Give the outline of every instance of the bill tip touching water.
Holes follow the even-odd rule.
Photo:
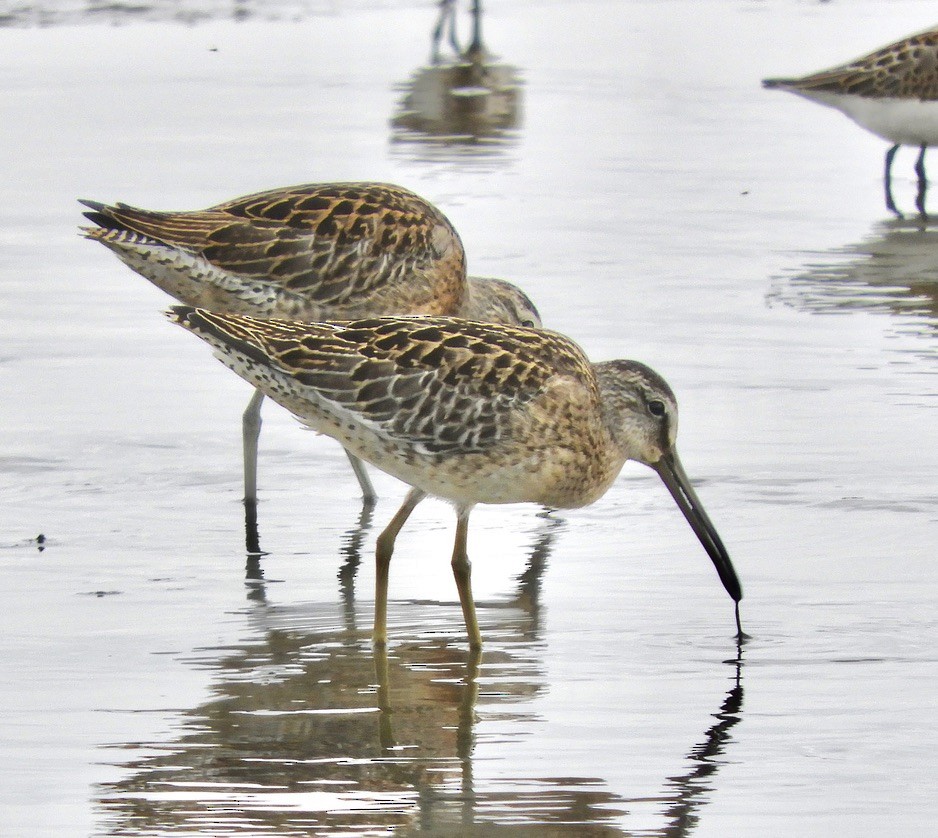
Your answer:
[[[529,502],[556,508],[576,508],[592,504],[608,490],[628,459],[639,461],[657,472],[711,559],[727,592],[738,605],[743,592],[729,555],[682,466],[676,450],[677,404],[673,391],[659,374],[638,361],[618,360],[592,364],[575,342],[556,332],[443,317],[383,317],[342,323],[281,321],[218,313],[189,306],[174,306],[166,315],[207,342],[225,365],[293,413],[309,427],[339,440],[348,450],[413,487],[377,543],[375,642],[385,644],[388,570],[398,532],[422,498],[431,495],[453,502],[458,517],[452,564],[471,646],[482,645],[470,585],[470,568],[466,547],[469,514],[476,503],[503,504]]]

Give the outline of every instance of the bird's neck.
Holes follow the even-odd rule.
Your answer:
[[[635,453],[626,419],[631,411],[635,409],[634,400],[627,389],[622,386],[621,373],[615,366],[616,362],[601,362],[592,364],[593,369],[600,391],[602,419],[604,428],[609,437],[610,445],[621,459],[620,468],[628,459],[633,458]]]

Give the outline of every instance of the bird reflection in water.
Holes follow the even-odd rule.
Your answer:
[[[522,82],[518,68],[500,62],[485,47],[482,40],[482,0],[472,0],[472,35],[467,49],[461,50],[456,33],[456,0],[442,0],[440,17],[434,30],[431,65],[418,69],[400,89],[403,94],[391,123],[393,142],[411,148],[415,145],[431,158],[455,153],[459,156],[491,156],[515,140],[521,118]],[[445,61],[441,56],[440,45],[446,29],[456,56]]]
[[[190,662],[213,671],[212,698],[186,713],[173,742],[123,745],[147,754],[125,765],[127,778],[98,788],[106,834],[153,835],[188,829],[237,828],[277,835],[295,834],[297,829],[326,828],[338,834],[362,834],[370,826],[403,827],[424,822],[460,822],[471,813],[464,793],[471,780],[471,757],[476,715],[497,707],[499,720],[522,723],[537,721],[525,705],[546,686],[531,615],[514,601],[482,609],[482,619],[493,639],[484,655],[453,650],[453,637],[440,635],[440,606],[418,602],[395,613],[413,623],[406,635],[414,639],[377,655],[371,649],[369,609],[364,608],[364,630],[356,629],[353,582],[363,536],[370,524],[366,518],[347,537],[341,601],[334,607],[253,607],[246,612],[252,639],[228,648],[199,650]],[[558,522],[550,520],[538,536],[529,568],[544,568]]]
[[[528,628],[525,633],[529,640],[534,640],[540,628],[540,596],[542,580],[555,539],[565,525],[564,520],[555,516],[551,511],[545,509],[537,515],[540,522],[539,532],[529,554],[525,570],[517,578],[517,591],[512,603],[529,616]]]
[[[245,501],[245,547],[246,551],[245,574],[245,583],[248,591],[247,596],[248,600],[261,603],[266,602],[266,590],[261,560],[265,554],[260,547],[260,541],[257,516],[257,503]]]
[[[921,220],[892,219],[876,224],[865,240],[817,256],[805,267],[778,280],[769,298],[810,312],[826,314],[854,311],[884,312],[896,317],[902,331],[934,334],[938,327],[938,263],[935,258],[938,247],[938,229]]]
[[[366,536],[372,525],[374,505],[364,504],[360,512],[357,523],[346,532],[342,540],[340,551],[344,557],[344,561],[338,572],[338,577],[340,593],[346,625],[352,631],[357,630],[355,608],[355,578],[362,559],[362,554]]]
[[[556,537],[564,525],[563,519],[555,516],[548,509],[537,514],[540,525],[524,571],[517,577],[518,587],[516,598],[508,603],[510,607],[515,605],[532,618],[526,632],[531,637],[539,628],[539,597],[542,577]],[[366,547],[366,538],[373,525],[374,504],[364,503],[361,508],[356,523],[345,532],[341,541],[340,554],[344,559],[337,573],[341,605],[346,629],[351,632],[358,631],[355,590],[355,581]],[[248,590],[247,600],[264,604],[267,600],[263,571],[260,560],[266,553],[260,550],[256,519],[247,522],[247,547],[245,583]]]
[[[340,554],[344,557],[344,561],[338,572],[338,576],[341,598],[348,620],[354,623],[354,580],[362,558],[362,552],[366,536],[371,527],[375,506],[374,502],[367,501],[362,504],[357,521],[343,536]],[[265,580],[261,560],[267,553],[261,549],[256,510],[256,504],[245,503],[245,540],[246,550],[245,573],[245,583],[247,590],[247,600],[262,603],[267,602]]]
[[[537,514],[540,524],[524,570],[517,578],[518,586],[515,600],[509,601],[531,617],[526,633],[530,638],[539,628],[541,581],[556,537],[564,526],[564,520],[546,509]],[[340,597],[346,629],[353,632],[358,630],[355,591],[355,581],[366,547],[366,538],[373,525],[374,503],[364,503],[361,508],[356,523],[347,530],[342,538],[340,553],[344,559],[337,573]],[[247,548],[245,581],[248,601],[263,603],[267,602],[261,558],[267,554],[260,549],[256,516],[246,518],[246,540]]]
[[[96,787],[101,835],[226,834],[248,832],[275,836],[327,831],[333,835],[393,834],[397,835],[542,837],[630,835],[624,824],[634,809],[641,815],[642,835],[679,836],[689,834],[709,799],[721,761],[742,711],[741,651],[729,662],[735,674],[711,725],[687,752],[685,773],[663,779],[661,793],[653,797],[664,826],[647,829],[648,795],[630,798],[613,792],[597,777],[533,777],[474,776],[475,752],[484,744],[488,758],[507,766],[512,744],[535,735],[544,721],[536,711],[538,697],[549,690],[538,619],[540,579],[563,520],[544,514],[515,598],[479,609],[488,642],[484,652],[461,650],[438,627],[458,619],[441,619],[439,604],[416,602],[395,609],[396,618],[413,624],[400,634],[413,639],[388,649],[372,649],[366,608],[361,631],[354,620],[354,594],[333,606],[251,607],[245,613],[249,639],[227,647],[196,650],[188,663],[212,671],[211,698],[185,713],[169,741],[115,746],[141,755],[122,763],[123,779]],[[347,567],[354,569],[357,542],[348,538]]]

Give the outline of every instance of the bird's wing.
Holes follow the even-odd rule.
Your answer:
[[[465,256],[456,230],[436,207],[413,193],[393,185],[365,183],[361,184],[313,184],[264,192],[226,202],[199,212],[155,212],[119,204],[112,206],[86,201],[88,219],[103,227],[123,227],[166,244],[197,253],[227,273],[274,282],[323,306],[354,304],[386,286],[409,281],[415,273],[430,271],[442,259],[460,265],[464,276]]]
[[[239,353],[266,372],[244,377],[264,390],[264,374],[274,370],[282,383],[284,375],[311,399],[327,402],[333,415],[370,427],[382,436],[429,455],[481,451],[503,439],[511,424],[513,413],[543,392],[549,382],[559,376],[571,376],[599,396],[591,366],[582,351],[570,339],[552,332],[480,323],[445,317],[379,318],[340,324],[302,324],[212,313],[179,305],[171,310],[169,317],[209,342],[223,359]],[[277,400],[275,387],[267,393]]]
[[[938,100],[938,29],[932,29],[882,48],[846,64],[799,78],[765,80],[766,87],[783,87],[806,92],[814,91],[857,95],[867,97],[889,97],[917,99],[927,101]]]

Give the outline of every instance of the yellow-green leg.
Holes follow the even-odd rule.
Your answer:
[[[469,510],[458,512],[455,544],[451,563],[458,591],[471,649],[481,649],[482,641],[477,619],[471,588],[471,564],[468,558],[467,549],[468,522]]]
[[[403,504],[382,533],[378,536],[376,548],[376,573],[375,618],[373,634],[373,643],[381,645],[387,644],[387,606],[389,567],[396,538],[400,530],[415,508],[426,495],[423,491],[413,488],[408,494]]]

